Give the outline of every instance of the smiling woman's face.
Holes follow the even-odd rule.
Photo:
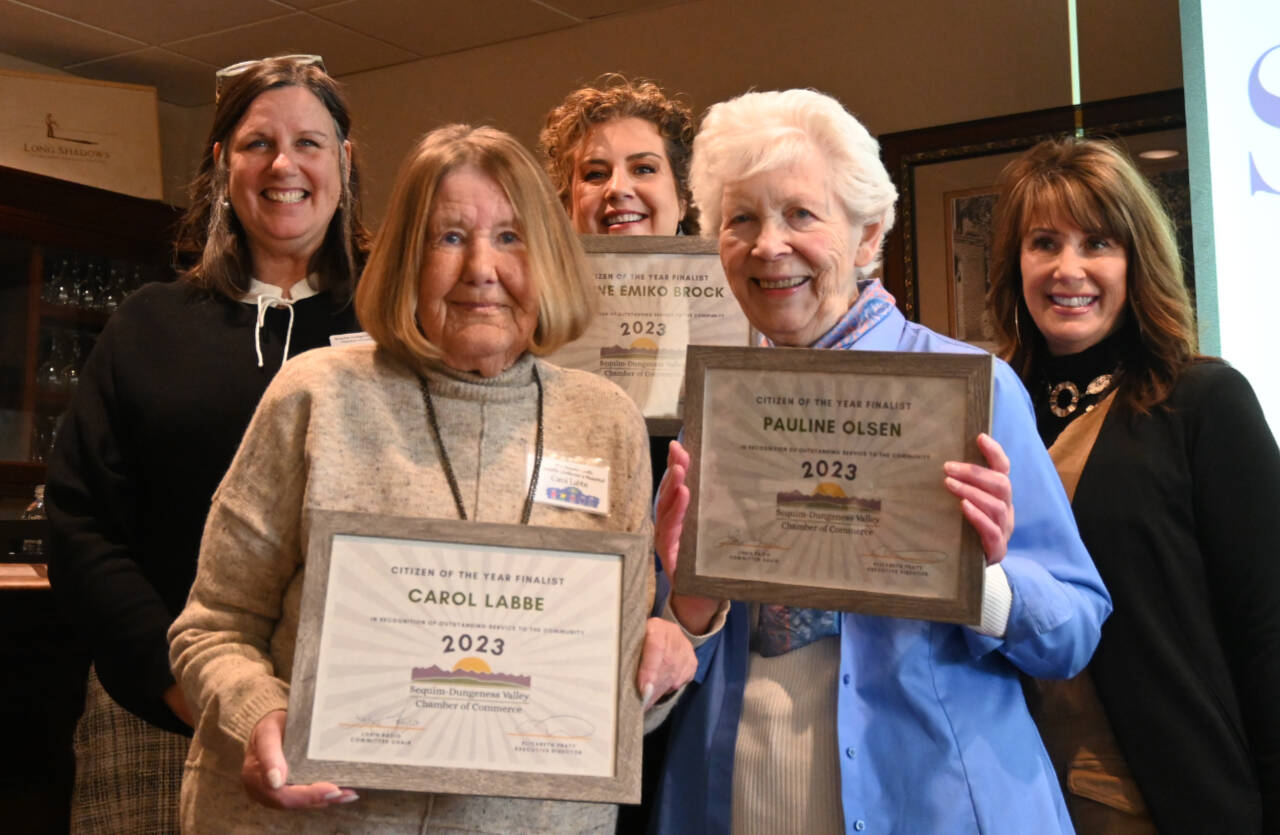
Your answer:
[[[857,298],[855,267],[870,265],[879,247],[880,223],[862,226],[852,222],[828,185],[826,163],[814,152],[795,165],[727,183],[722,196],[722,221],[718,237],[721,259],[730,287],[751,324],[778,345],[809,346],[838,322]]]
[[[538,298],[530,272],[523,230],[502,187],[478,167],[466,166],[447,173],[437,187],[427,224],[427,247],[419,279],[417,318],[425,336],[442,352],[445,363],[457,369],[492,377],[509,367],[529,346],[537,324]]]
[[[1024,297],[1027,307],[1051,354],[1056,356],[1078,353],[1096,344],[1114,332],[1123,324],[1127,297],[1127,254],[1124,246],[1115,239],[1099,233],[1086,232],[1069,220],[1057,216],[1034,220],[1023,236],[1020,257]]]
[[[572,178],[570,215],[575,229],[579,233],[625,235],[675,235],[684,212],[664,142],[655,125],[645,119],[629,117],[598,124],[584,138],[577,152]]]
[[[227,140],[225,150],[221,142],[215,145],[215,154],[224,155],[229,175],[228,198],[246,234],[248,247],[257,264],[265,257],[309,258],[320,247],[341,196],[340,142],[333,119],[316,95],[303,87],[288,86],[265,91],[253,100]]]

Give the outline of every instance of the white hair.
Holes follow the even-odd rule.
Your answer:
[[[718,236],[722,219],[722,196],[726,184],[795,164],[815,152],[825,159],[834,196],[841,202],[851,223],[862,225],[883,222],[881,242],[893,225],[897,192],[879,156],[879,143],[836,99],[809,89],[793,89],[784,91],[751,92],[712,106],[704,117],[693,145],[690,180],[695,203],[701,211],[703,235]],[[878,252],[874,262],[859,273],[868,275],[880,261]]]

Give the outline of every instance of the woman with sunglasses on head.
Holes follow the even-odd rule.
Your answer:
[[[1114,610],[1086,672],[1068,682],[1037,682],[1029,691],[1041,733],[1060,775],[1074,826],[1080,833],[1255,833],[1280,829],[1280,562],[1267,522],[1280,502],[1280,454],[1248,381],[1222,361],[1197,355],[1193,317],[1171,222],[1152,187],[1123,152],[1104,141],[1068,138],[1043,142],[1010,164],[1000,177],[989,296],[991,318],[1005,356],[1031,392],[1039,430],[1069,494],[1080,534],[1113,598]]]
[[[88,360],[49,465],[47,503],[51,528],[50,575],[55,595],[77,618],[93,659],[85,710],[76,733],[77,776],[71,827],[76,832],[176,832],[177,793],[194,718],[170,672],[166,631],[187,600],[208,505],[265,388],[287,358],[359,330],[350,300],[368,245],[358,205],[358,169],[351,157],[349,111],[342,93],[315,56],[286,56],[236,65],[219,72],[215,115],[176,244],[180,281],[147,285],[127,300],[111,319]]]

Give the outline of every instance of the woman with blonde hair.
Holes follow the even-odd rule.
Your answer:
[[[989,304],[1003,354],[1024,380],[1035,404],[1038,430],[1064,481],[1081,534],[1115,602],[1096,654],[1083,674],[1069,682],[1039,682],[1031,691],[1037,720],[1062,780],[1075,827],[1082,833],[1270,832],[1280,824],[1280,565],[1267,523],[1280,499],[1280,454],[1248,381],[1223,361],[1197,356],[1193,317],[1171,223],[1151,185],[1121,150],[1105,140],[1066,138],[1042,142],[1006,167],[999,182]]]
[[[451,125],[424,136],[403,164],[356,299],[357,312],[374,342],[319,351],[290,363],[267,391],[212,505],[190,602],[170,630],[172,664],[199,717],[183,787],[183,829],[203,832],[212,820],[224,831],[369,832],[469,831],[596,832],[613,828],[617,808],[600,804],[342,789],[330,782],[291,786],[281,746],[294,653],[311,508],[392,515],[650,534],[650,475],[642,417],[623,392],[601,377],[550,365],[538,357],[581,335],[593,312],[594,293],[580,246],[537,163],[511,136],[495,129]],[[552,460],[599,459],[607,476],[609,513],[597,514],[536,501],[533,486]],[[673,625],[651,619],[635,683],[647,705],[687,681],[694,669],[693,649]]]

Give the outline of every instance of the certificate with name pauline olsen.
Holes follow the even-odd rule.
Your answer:
[[[973,624],[980,619],[984,556],[978,536],[961,513],[959,500],[944,487],[943,462],[956,459],[986,464],[975,444],[978,433],[989,431],[993,358],[986,354],[936,354],[690,346],[687,374],[686,445],[692,458],[688,481],[692,498],[683,529],[676,586],[685,593]]]
[[[285,747],[293,782],[332,781],[343,785],[425,791],[625,802],[638,802],[641,718],[634,680],[645,616],[644,569],[650,565],[643,537],[630,534],[437,520],[415,520],[337,512],[314,512]]]

